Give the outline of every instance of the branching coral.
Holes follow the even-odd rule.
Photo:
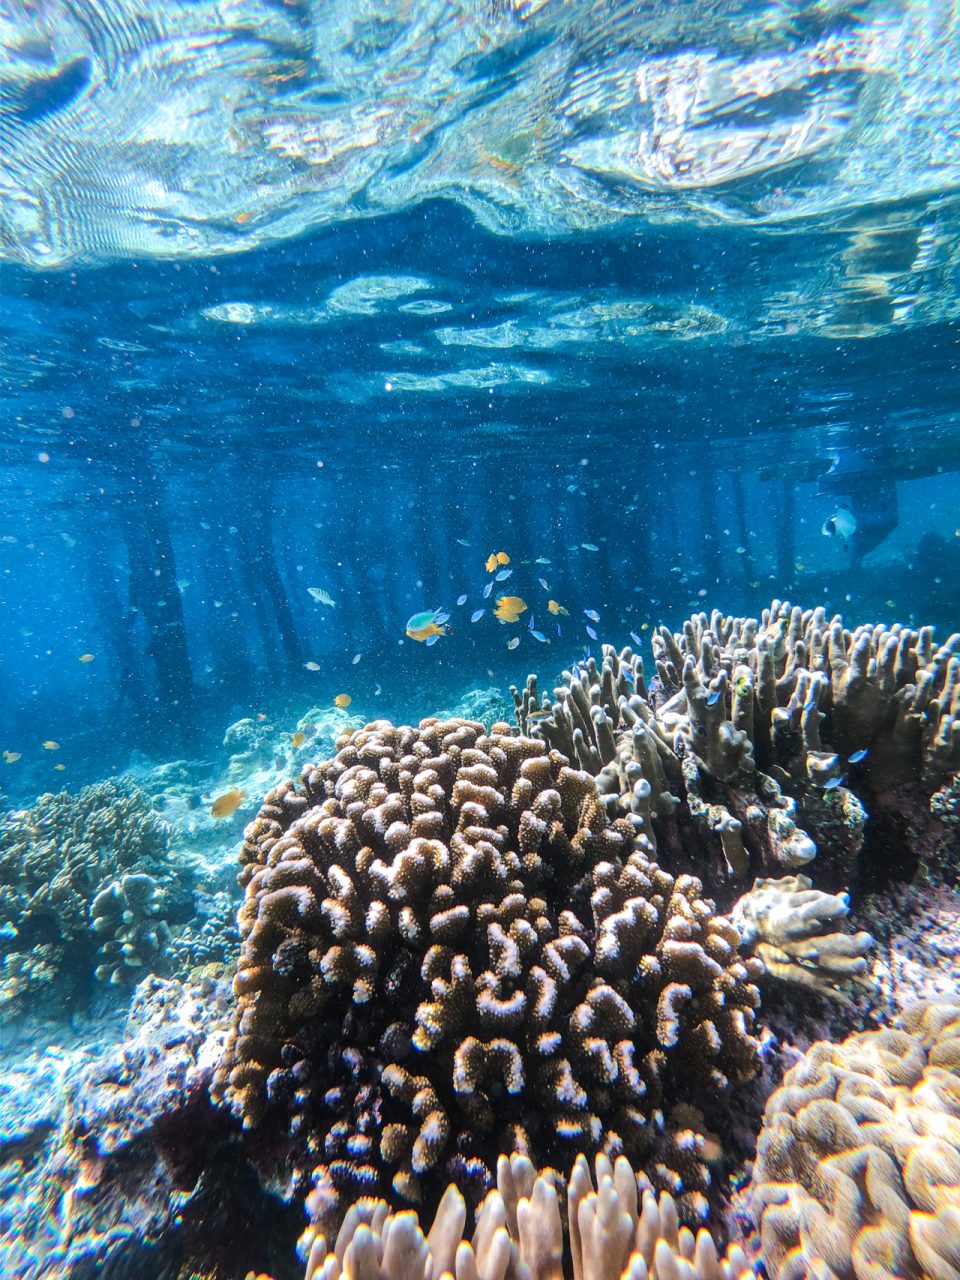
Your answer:
[[[960,1274],[960,999],[916,1006],[904,1016],[901,1028],[855,1034],[839,1045],[818,1042],[787,1075],[783,1085],[768,1102],[749,1194],[759,1225],[766,1269],[773,1280],[791,1280],[802,1275],[860,1280],[882,1275],[953,1280]]]
[[[133,977],[139,964],[160,955],[166,943],[165,915],[173,892],[167,859],[168,832],[141,791],[126,780],[111,780],[83,789],[76,797],[66,793],[42,795],[32,809],[8,813],[0,822],[0,916],[5,927],[1,1001],[18,1006],[41,986],[68,1000],[97,968],[99,977],[116,981],[125,972]]]
[[[858,875],[875,885],[888,876],[909,877],[921,859],[932,875],[944,875],[956,853],[957,770],[960,766],[960,635],[936,648],[931,630],[876,626],[845,630],[841,619],[775,601],[759,620],[698,613],[676,635],[662,627],[653,639],[657,674],[647,691],[641,660],[631,651],[603,646],[600,665],[590,658],[565,673],[552,699],[539,693],[535,676],[514,697],[519,726],[572,756],[595,777],[612,814],[628,815],[646,849],[671,871],[693,870],[727,906],[733,901],[733,889],[757,874],[782,877],[810,864],[811,877],[821,890],[847,889]]]
[[[336,757],[302,773],[302,793],[287,785],[270,794],[245,839],[237,1014],[215,1082],[215,1093],[264,1138],[292,1135],[298,1168],[316,1164],[310,1210],[323,1223],[335,1218],[354,1197],[388,1188],[407,1202],[430,1201],[453,1178],[475,1204],[489,1191],[498,1154],[516,1149],[569,1170],[575,1151],[627,1153],[694,1218],[703,1211],[712,1143],[694,1106],[696,1090],[748,1079],[755,1071],[757,1046],[751,1034],[760,965],[738,958],[739,932],[703,900],[695,877],[670,877],[633,844],[632,823],[608,817],[593,779],[539,742],[465,721],[423,721],[418,729],[379,721],[341,739]]]
[[[461,1280],[492,1280],[496,1277],[524,1277],[529,1280],[680,1280],[732,1280],[751,1274],[744,1253],[734,1246],[721,1258],[709,1233],[701,1228],[696,1235],[679,1225],[676,1205],[667,1192],[656,1197],[647,1179],[637,1177],[626,1158],[596,1157],[596,1189],[585,1157],[576,1158],[563,1205],[563,1182],[551,1168],[538,1172],[527,1157],[515,1154],[498,1160],[496,1189],[489,1192],[479,1210],[471,1239],[464,1236],[468,1207],[455,1185],[448,1186],[426,1236],[414,1212],[393,1213],[383,1200],[361,1200],[350,1208],[332,1249],[323,1235],[313,1240],[304,1280],[341,1280],[354,1275],[371,1280],[434,1280],[445,1275]]]

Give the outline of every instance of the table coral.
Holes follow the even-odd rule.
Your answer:
[[[694,876],[671,877],[634,844],[632,823],[608,816],[594,780],[541,742],[470,722],[425,720],[416,728],[378,721],[342,738],[335,758],[303,771],[300,791],[288,784],[268,795],[259,816],[248,828],[242,858],[241,955],[236,979],[237,1013],[213,1090],[262,1141],[291,1142],[297,1168],[314,1167],[310,1212],[323,1223],[334,1220],[354,1197],[386,1190],[411,1203],[434,1201],[450,1178],[477,1204],[491,1187],[497,1156],[514,1148],[569,1171],[576,1151],[628,1153],[692,1220],[703,1212],[713,1144],[694,1105],[699,1093],[752,1077],[758,1058],[752,1031],[759,963],[738,957],[739,934],[730,921],[713,914]]]
[[[451,1184],[441,1199],[430,1231],[425,1235],[415,1212],[392,1213],[383,1200],[364,1200],[351,1207],[332,1248],[322,1235],[313,1240],[304,1280],[339,1280],[356,1275],[373,1280],[422,1280],[455,1275],[457,1280],[490,1280],[494,1277],[525,1277],[529,1280],[671,1280],[732,1280],[752,1274],[742,1251],[735,1246],[721,1257],[708,1231],[702,1228],[695,1234],[679,1225],[676,1205],[667,1192],[655,1196],[648,1180],[636,1175],[626,1158],[596,1157],[596,1188],[584,1155],[577,1156],[567,1188],[553,1169],[537,1170],[527,1157],[515,1153],[498,1161],[496,1189],[490,1191],[479,1209],[471,1238],[465,1237],[467,1207],[458,1189]]]
[[[184,897],[183,887],[176,885],[168,859],[168,833],[143,792],[125,779],[113,779],[83,789],[77,796],[66,792],[42,795],[31,809],[12,812],[0,819],[0,918],[6,927],[0,946],[3,952],[0,1000],[9,1008],[20,1008],[43,987],[45,997],[69,1001],[79,995],[96,968],[104,981],[136,970],[137,962],[155,959],[163,950],[167,937],[164,921],[172,902]]]
[[[788,1280],[812,1273],[826,1280],[863,1280],[891,1276],[954,1280],[960,1273],[960,998],[916,1005],[903,1016],[901,1027],[854,1034],[841,1044],[817,1043],[789,1073],[768,1102],[749,1194],[759,1226],[765,1267],[772,1280]]]

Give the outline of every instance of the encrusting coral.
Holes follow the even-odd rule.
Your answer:
[[[960,1002],[959,998],[916,1005],[903,1016],[901,1028],[854,1034],[840,1044],[816,1043],[786,1075],[783,1086],[769,1098],[746,1202],[758,1222],[765,1268],[772,1280],[791,1280],[811,1274],[829,1280],[873,1280],[881,1276],[956,1280],[960,1273]]]
[[[324,1229],[358,1196],[392,1191],[400,1200],[428,1205],[454,1180],[474,1206],[492,1188],[498,1155],[515,1150],[568,1172],[578,1151],[628,1154],[657,1187],[674,1195],[685,1220],[699,1220],[716,1145],[695,1106],[699,1093],[751,1078],[758,1064],[753,1024],[760,964],[738,957],[739,934],[730,921],[713,913],[694,876],[671,877],[634,844],[632,823],[608,816],[593,779],[539,741],[517,736],[505,726],[427,719],[416,728],[377,721],[339,739],[337,756],[270,793],[244,840],[236,1015],[213,1088],[264,1144],[287,1148],[302,1175],[314,1164],[308,1208]]]
[[[165,920],[172,902],[185,891],[175,883],[168,860],[168,832],[142,791],[125,779],[113,779],[85,788],[76,796],[66,792],[42,795],[31,809],[11,812],[0,818],[0,919],[5,927],[0,945],[3,951],[0,1003],[16,1008],[41,990],[66,1001],[74,997],[96,970],[98,978],[114,982],[141,976],[141,967],[163,953],[168,936]]]
[[[537,1171],[528,1158],[515,1154],[498,1160],[496,1189],[489,1192],[479,1209],[471,1239],[464,1238],[468,1206],[452,1183],[443,1195],[430,1230],[425,1236],[415,1212],[392,1213],[384,1200],[365,1199],[351,1206],[332,1248],[322,1235],[312,1242],[304,1280],[336,1280],[362,1276],[366,1280],[438,1280],[442,1275],[461,1280],[564,1280],[732,1280],[752,1274],[742,1250],[734,1246],[722,1258],[705,1228],[694,1233],[679,1225],[676,1205],[668,1193],[654,1194],[649,1181],[636,1175],[625,1157],[596,1156],[596,1189],[583,1154],[576,1158],[566,1191],[566,1214],[562,1214],[563,1182],[552,1169]]]

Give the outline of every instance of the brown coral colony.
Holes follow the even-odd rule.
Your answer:
[[[311,1215],[323,1227],[338,1219],[358,1195],[389,1194],[405,1202],[435,1204],[450,1179],[477,1205],[494,1183],[498,1155],[518,1151],[569,1173],[577,1153],[625,1154],[648,1172],[656,1189],[674,1194],[687,1221],[703,1216],[711,1147],[691,1090],[750,1079],[758,1058],[752,1032],[760,963],[738,957],[739,931],[704,900],[696,877],[667,875],[637,841],[631,820],[609,814],[590,773],[572,768],[566,755],[504,726],[428,719],[415,728],[378,721],[340,739],[337,756],[269,794],[243,849],[242,954],[234,988],[239,1005],[213,1089],[264,1141],[288,1144],[301,1177],[312,1168]]]

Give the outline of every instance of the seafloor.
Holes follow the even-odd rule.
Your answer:
[[[628,648],[577,664],[555,691],[476,689],[410,727],[363,720],[337,708],[308,708],[293,727],[262,714],[227,726],[217,759],[133,762],[125,774],[6,813],[0,822],[1,1209],[5,1277],[303,1276],[377,1277],[729,1277],[749,1269],[779,1280],[801,1277],[960,1276],[960,639],[898,626],[858,626],[776,602],[757,620],[702,614],[654,637],[653,671]]]

